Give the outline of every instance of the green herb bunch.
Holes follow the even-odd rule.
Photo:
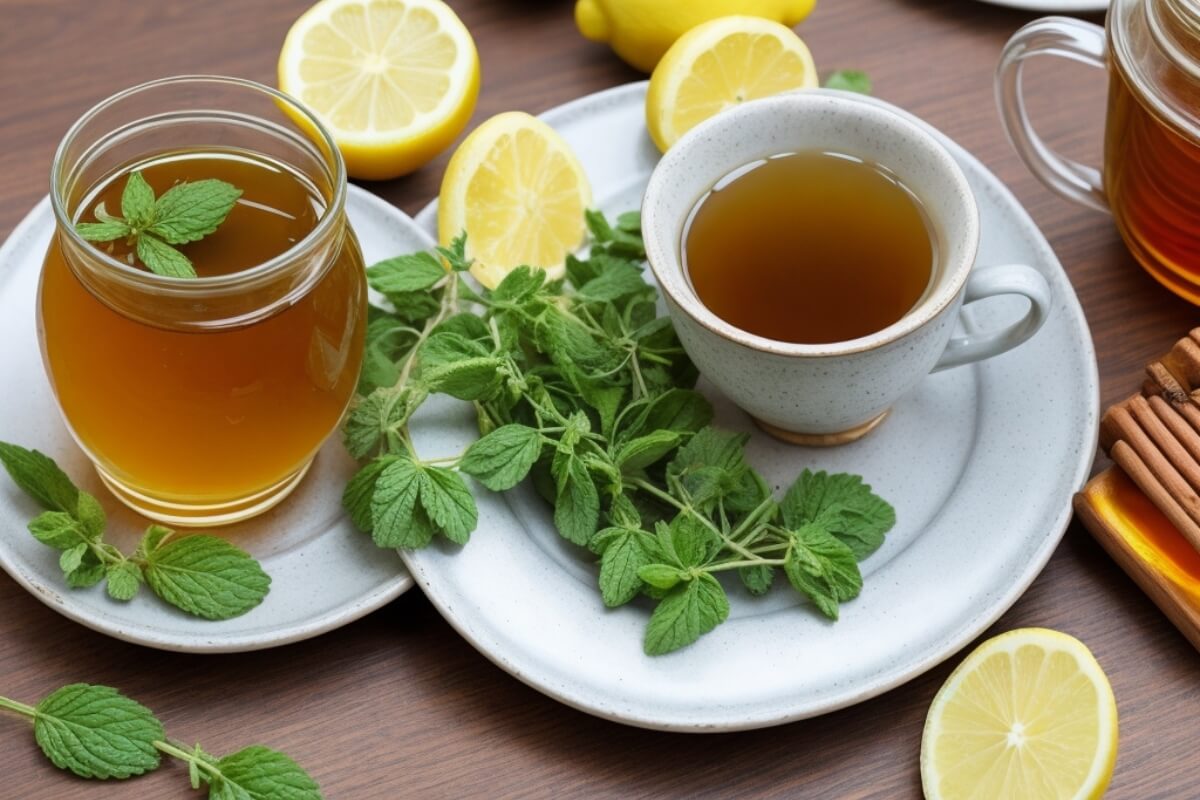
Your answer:
[[[108,596],[117,601],[129,601],[137,594],[143,581],[163,600],[190,614],[214,621],[240,616],[260,604],[268,593],[271,580],[254,558],[225,540],[208,534],[175,538],[172,529],[150,524],[132,557],[104,540],[108,518],[96,497],[78,488],[53,460],[38,451],[0,441],[0,462],[18,487],[46,510],[29,522],[28,529],[38,541],[61,552],[59,561],[66,583],[73,588],[88,588],[105,579]]]
[[[49,694],[34,707],[0,696],[0,708],[32,720],[36,742],[53,765],[87,779],[126,779],[152,772],[160,766],[164,754],[187,763],[192,789],[207,788],[208,800],[322,800],[319,786],[299,765],[284,753],[262,746],[251,746],[217,759],[198,745],[190,746],[166,737],[163,725],[149,709],[109,687],[85,684],[71,684]]]
[[[668,318],[657,315],[656,290],[644,280],[639,216],[624,213],[612,227],[599,212],[589,211],[590,256],[567,259],[565,279],[547,281],[546,272],[521,266],[492,291],[476,292],[461,275],[469,268],[463,236],[448,247],[386,260],[368,268],[369,284],[388,299],[390,308],[371,307],[360,397],[345,426],[345,445],[364,464],[346,488],[342,502],[356,524],[384,548],[424,548],[437,534],[464,545],[479,519],[464,473],[495,492],[510,489],[527,477],[552,506],[559,534],[600,557],[599,586],[605,605],[620,606],[643,594],[657,602],[645,634],[645,652],[660,655],[691,643],[728,617],[730,603],[716,574],[735,571],[751,594],[764,594],[781,567],[790,584],[834,620],[840,603],[857,596],[863,583],[857,562],[875,550],[894,522],[894,510],[856,476],[804,471],[780,501],[744,457],[745,436],[713,429],[711,404],[693,388],[698,377]],[[439,392],[474,404],[481,437],[459,456],[423,457],[415,448],[407,424],[424,401]]]

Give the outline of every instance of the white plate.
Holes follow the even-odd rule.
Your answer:
[[[255,555],[272,578],[271,592],[260,606],[239,618],[218,622],[201,620],[174,609],[144,589],[127,605],[108,599],[102,586],[84,590],[69,590],[57,565],[58,553],[38,543],[26,530],[26,523],[40,510],[0,471],[0,567],[47,605],[71,619],[116,638],[161,649],[189,652],[234,652],[266,648],[305,639],[345,625],[396,598],[413,584],[397,554],[377,548],[368,537],[356,531],[340,509],[341,490],[356,467],[335,435],[321,451],[308,475],[288,500],[259,518],[219,531]],[[47,197],[18,226],[0,250],[0,374],[0,439],[39,449],[55,459],[82,487],[98,496],[110,514],[109,539],[129,553],[148,522],[120,504],[105,490],[63,424],[41,363],[35,320],[35,298],[42,261],[55,224]],[[368,261],[427,247],[429,241],[408,216],[368,192],[351,185],[346,208]]]
[[[1086,13],[1106,11],[1109,5],[1109,0],[981,0],[989,4],[1003,6],[1025,10],[1052,13]]]
[[[404,554],[414,578],[449,622],[486,656],[516,677],[566,704],[609,719],[650,728],[686,731],[736,730],[762,727],[816,715],[868,699],[916,676],[961,649],[1010,607],[1044,566],[1069,522],[1071,496],[1086,479],[1095,449],[1098,406],[1097,368],[1089,332],[1071,285],[1045,239],[1012,195],[982,164],[941,134],[934,132],[962,165],[979,200],[983,227],[980,263],[1026,262],[1043,272],[1055,292],[1055,312],[1031,342],[981,365],[951,370],[929,377],[878,430],[856,444],[822,451],[790,447],[758,434],[748,418],[705,384],[721,426],[752,433],[748,457],[776,487],[786,485],[804,467],[859,473],[897,508],[898,521],[883,547],[862,564],[866,583],[861,597],[843,606],[839,623],[827,622],[782,583],[765,598],[753,599],[734,585],[731,619],[693,645],[665,657],[645,657],[641,644],[649,607],[638,602],[617,610],[605,611],[596,587],[594,558],[556,535],[548,507],[527,485],[501,496],[479,490],[480,525],[466,548],[442,546]],[[542,117],[564,135],[584,163],[600,207],[611,213],[635,208],[658,154],[644,130],[644,83],[615,88],[551,110]],[[431,456],[456,453],[474,437],[473,412],[466,403],[442,402],[413,421],[418,448]],[[1002,298],[974,308],[974,324],[990,324],[1019,310],[1020,299]],[[417,220],[433,232],[436,209],[430,205]]]

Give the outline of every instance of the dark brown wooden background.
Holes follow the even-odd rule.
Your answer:
[[[259,741],[287,750],[314,774],[330,799],[359,800],[416,797],[675,797],[904,798],[920,796],[917,754],[927,704],[957,659],[874,701],[815,720],[752,733],[694,736],[648,732],[608,723],[556,704],[502,672],[460,639],[416,591],[354,625],[309,642],[248,655],[194,656],[161,653],[113,641],[65,620],[0,575],[0,694],[31,702],[62,684],[79,680],[116,685],[157,710],[174,736],[222,752]],[[1012,187],[1043,229],[1074,282],[1095,336],[1106,405],[1134,391],[1143,364],[1200,321],[1200,313],[1145,278],[1124,250],[1108,218],[1055,199],[1029,176],[1007,145],[994,110],[991,73],[1003,41],[1032,15],[965,0],[823,0],[801,31],[822,69],[865,68],[875,78],[876,94],[922,115],[977,155]],[[97,100],[149,78],[181,73],[225,73],[273,83],[277,49],[307,0],[0,0],[0,235],[6,234],[45,192],[52,151],[71,121]],[[1075,633],[1091,647],[1111,678],[1121,714],[1122,742],[1110,798],[1186,798],[1200,796],[1200,657],[1075,523],[1042,575],[992,632],[1036,624]],[[451,0],[478,42],[485,77],[475,121],[511,108],[536,112],[592,91],[641,78],[604,49],[575,33],[570,0]],[[0,719],[0,800],[190,797],[185,771],[173,767],[125,784],[84,783],[50,768],[19,719]],[[1102,126],[1104,82],[1099,74],[1059,62],[1032,70],[1033,112],[1047,137],[1074,155],[1095,159]],[[409,178],[369,187],[412,214],[437,192],[445,156]]]

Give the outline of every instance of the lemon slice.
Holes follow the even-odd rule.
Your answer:
[[[439,0],[320,0],[294,23],[284,42],[278,65],[280,88],[314,110],[330,130],[353,177],[382,180],[411,172],[447,148],[464,128],[473,111],[479,88],[479,63],[475,45],[467,29],[449,7]]]
[[[742,102],[800,88],[812,88],[818,85],[816,69],[809,49],[792,30],[776,22],[751,16],[730,16],[716,19],[693,28],[677,40],[659,62],[651,77],[646,102],[647,127],[656,145],[664,152],[688,130],[722,110]]]
[[[545,123],[523,112],[506,112],[486,120],[461,143],[448,164],[440,190],[438,216],[439,240],[445,245],[465,230],[467,237],[467,255],[475,260],[471,272],[485,287],[495,288],[512,269],[523,265],[544,268],[552,278],[562,277],[566,256],[581,245],[585,236],[584,212],[591,202],[590,185],[579,161],[561,136]]]
[[[1031,628],[1011,631],[982,643],[952,674],[933,701],[924,729],[921,756],[922,780],[927,800],[1078,800],[1101,797],[1109,783],[1116,758],[1118,739],[1117,709],[1109,681],[1087,647],[1069,635],[1045,629]]]

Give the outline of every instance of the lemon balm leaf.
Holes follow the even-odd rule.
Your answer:
[[[425,467],[420,490],[420,501],[429,518],[446,537],[457,544],[465,544],[478,521],[478,512],[473,496],[459,473],[442,467]]]
[[[259,605],[268,593],[271,579],[250,555],[221,538],[205,535],[195,535],[174,540],[146,555],[145,576],[149,587],[162,599],[191,614],[211,620],[229,619],[245,613]]]
[[[151,235],[143,234],[138,237],[136,245],[137,256],[150,271],[161,276],[179,278],[196,278],[197,274],[191,261],[177,249]]]
[[[368,284],[374,289],[384,294],[414,292],[428,289],[447,276],[447,271],[437,258],[428,252],[421,252],[383,260],[366,268]]]
[[[72,684],[53,692],[36,705],[34,721],[35,738],[45,755],[58,767],[84,778],[123,779],[151,771],[159,767],[160,757],[153,743],[165,738],[163,726],[148,709],[109,687],[84,684]]]
[[[541,453],[542,441],[540,434],[533,428],[518,424],[509,424],[496,429],[470,445],[458,467],[493,491],[506,491],[524,479]]]
[[[215,179],[204,179],[199,181],[178,183],[162,194],[154,204],[154,220],[146,229],[171,244],[182,244],[199,240],[215,232],[235,206],[243,191],[227,182]]]
[[[113,599],[122,602],[130,601],[137,593],[143,579],[141,569],[133,561],[125,560],[108,567],[106,571],[107,582],[106,586],[108,595]]]
[[[781,505],[784,522],[789,528],[798,528],[809,523],[819,525],[849,547],[859,561],[874,552],[882,543],[885,535],[895,524],[895,510],[891,505],[876,495],[860,476],[844,473],[815,472],[805,469],[789,489]]]
[[[692,643],[705,633],[709,632],[728,617],[730,608],[727,596],[719,583],[712,575],[705,573],[694,579],[677,585],[665,595],[653,613],[647,626],[644,642],[644,650],[649,655],[661,655],[678,649]]]

